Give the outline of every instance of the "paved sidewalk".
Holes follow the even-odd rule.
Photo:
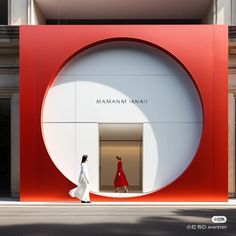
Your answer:
[[[230,199],[226,202],[93,202],[89,205],[95,206],[93,205],[100,206],[168,206],[193,206],[191,207],[200,206],[206,207],[211,206],[221,206],[225,207],[230,206],[236,206],[236,199]],[[7,205],[12,206],[60,206],[69,206],[73,205],[77,206],[82,205],[84,205],[79,202],[81,201],[67,202],[20,202],[19,199],[15,198],[0,198],[0,207],[3,206]]]
[[[235,200],[228,203],[205,203],[209,205],[199,205],[199,203],[192,204],[188,203],[184,205],[169,205],[161,203],[159,205],[155,203],[142,204],[132,203],[134,204],[118,203],[115,205],[108,203],[95,203],[91,204],[69,203],[22,203],[14,201],[10,202],[0,202],[0,236],[68,236],[105,236],[160,236],[204,235],[211,236],[236,236],[236,209]],[[227,223],[212,223],[212,216],[223,216],[227,217]]]

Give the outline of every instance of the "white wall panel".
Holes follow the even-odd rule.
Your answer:
[[[169,184],[181,175],[191,162],[193,159],[198,148],[200,142],[202,130],[202,123],[150,123],[144,124],[143,131],[143,180],[144,192],[147,192],[162,188]]]
[[[159,154],[158,152],[159,148],[156,135],[158,135],[159,134],[155,132],[157,131],[151,127],[154,124],[146,123],[143,126],[143,192],[148,192],[152,191],[156,189],[158,185],[157,172],[158,166],[160,165],[159,160]]]
[[[49,90],[45,100],[44,105],[42,117],[43,122],[75,122],[75,78],[73,77],[62,77],[58,76],[54,82]]]
[[[189,77],[175,76],[78,76],[76,84],[76,122],[103,122],[107,123],[118,122],[202,122],[202,112],[201,103],[197,91]],[[97,103],[98,99],[99,101],[116,100],[122,100],[127,102],[122,104],[116,103],[111,104],[105,103]],[[140,99],[147,100],[147,103],[134,104],[129,102],[132,99]]]
[[[96,46],[89,49],[76,56],[68,63],[64,67],[60,72],[60,75],[174,75],[178,74],[182,75],[186,75],[186,73],[182,68],[175,60],[168,56],[163,52],[150,46],[141,43],[129,42],[110,42],[112,43],[107,43]]]
[[[43,123],[42,126],[43,135],[45,144],[49,155],[52,160],[61,173],[72,182],[75,182],[76,178],[76,163],[75,154],[76,156],[75,149],[75,123]]]
[[[91,191],[96,192],[100,191],[99,190],[99,141],[98,124],[96,123],[77,123],[76,126],[76,183],[79,176],[80,170],[80,166],[81,160],[83,155],[88,155],[88,163],[87,163],[90,180],[90,187]]]

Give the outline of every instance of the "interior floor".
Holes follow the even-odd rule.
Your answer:
[[[116,190],[117,189],[113,186],[101,186],[100,192],[115,192]],[[140,186],[128,186],[128,192],[136,193],[140,193],[142,192],[140,188]],[[120,187],[119,190],[119,192],[122,192],[120,193],[124,192],[124,188],[122,187]]]

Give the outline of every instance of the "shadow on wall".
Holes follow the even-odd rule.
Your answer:
[[[120,235],[126,236],[127,235],[148,236],[153,235],[167,236],[184,235],[231,236],[235,235],[236,229],[236,218],[235,209],[207,209],[169,210],[166,208],[157,208],[156,211],[148,210],[152,208],[146,208],[146,210],[130,211],[126,208],[126,212],[120,211],[115,206],[115,210],[110,214],[104,214],[100,212],[93,211],[93,214],[85,214],[80,210],[72,216],[71,213],[67,215],[63,212],[58,211],[55,217],[55,211],[42,216],[43,221],[54,222],[58,222],[60,223],[43,223],[37,224],[37,218],[29,218],[26,216],[26,220],[23,220],[22,216],[20,222],[24,222],[30,219],[31,224],[23,223],[16,224],[17,220],[15,217],[9,220],[16,223],[6,226],[0,226],[0,235],[6,235],[10,236],[14,235],[31,236],[39,235],[46,236],[56,236],[75,235],[77,236],[84,235],[88,236],[93,235],[101,236]],[[186,226],[189,224],[196,224],[210,226],[218,225],[227,226],[227,229],[186,230]],[[228,218],[228,222],[224,224],[214,224],[211,222],[211,218],[216,215],[223,215]],[[138,217],[142,213],[150,216],[144,217]],[[66,221],[70,222],[73,221],[73,223],[65,224]],[[87,223],[93,221],[98,222],[99,223]],[[38,222],[42,222],[42,220],[38,218]],[[89,209],[85,211],[89,213]],[[63,225],[59,222],[64,222]]]
[[[62,68],[52,86],[45,101],[43,121],[50,122],[107,123],[144,123],[144,139],[143,192],[150,192],[165,187],[179,177],[192,161],[199,144],[201,136],[203,118],[201,104],[197,90],[185,70],[172,58],[160,50],[144,44],[135,42],[112,42],[95,46],[77,55]],[[102,104],[96,104],[97,99],[110,99],[112,98],[128,100],[133,99],[145,99],[149,102],[143,104],[129,104],[125,106]],[[51,136],[48,130],[48,150],[55,142],[55,138]],[[63,118],[64,114],[74,114],[69,117]],[[50,157],[57,161],[55,154]],[[63,174],[64,167],[58,168]],[[63,107],[63,101],[67,101]],[[70,110],[68,104],[72,104]],[[149,161],[144,160],[147,156]],[[82,149],[85,150],[85,144]],[[44,133],[46,134],[46,127]]]

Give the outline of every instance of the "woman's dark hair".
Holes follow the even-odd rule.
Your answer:
[[[116,157],[117,160],[121,160],[121,157],[117,156]]]
[[[88,156],[89,155],[84,155],[83,154],[81,163],[83,163],[87,160]]]

